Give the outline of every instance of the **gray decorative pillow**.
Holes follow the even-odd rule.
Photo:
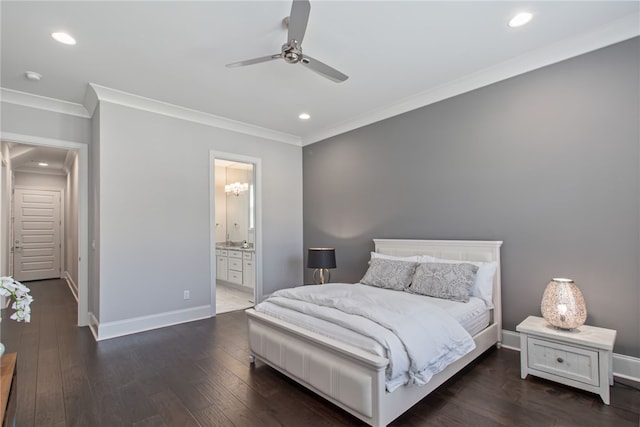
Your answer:
[[[475,279],[478,267],[474,265],[466,263],[449,264],[441,263],[422,263],[417,266],[410,288],[407,291],[417,294],[463,302],[468,302],[470,297],[471,289]]]
[[[398,290],[405,290],[411,283],[413,275],[418,264],[414,262],[398,261],[379,258],[372,258],[368,269],[360,283],[367,285],[383,288]]]

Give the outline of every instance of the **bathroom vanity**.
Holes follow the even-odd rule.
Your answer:
[[[255,252],[253,248],[244,248],[236,246],[216,245],[216,279],[229,282],[237,285],[241,285],[248,288],[253,289],[255,285]]]

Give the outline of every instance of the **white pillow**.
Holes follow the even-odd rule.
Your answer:
[[[399,261],[412,262],[427,262],[424,260],[422,255],[408,256],[396,256],[383,254],[375,252],[371,252],[371,259],[376,259],[374,258],[382,259]]]
[[[497,270],[497,262],[483,262],[460,260],[454,260],[444,259],[427,256],[423,257],[433,258],[430,260],[423,260],[423,262],[450,263],[467,263],[479,266],[474,283],[471,290],[471,296],[474,296],[483,299],[489,308],[493,308],[492,298],[494,278]]]

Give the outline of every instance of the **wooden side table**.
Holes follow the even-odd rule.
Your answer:
[[[541,317],[529,316],[516,327],[521,339],[521,378],[525,379],[528,374],[599,394],[605,404],[610,404],[610,393],[609,386],[613,385],[612,364],[612,353],[617,331],[608,329],[584,325],[574,330],[564,330],[553,327]]]
[[[4,354],[0,360],[0,419],[3,427],[15,425],[16,391],[16,367],[17,353],[10,353],[8,354]]]

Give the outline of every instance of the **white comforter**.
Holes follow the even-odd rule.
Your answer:
[[[283,318],[282,310],[303,313],[369,337],[379,344],[384,350],[383,356],[389,359],[386,384],[389,391],[407,383],[424,385],[437,373],[475,348],[475,343],[466,330],[454,319],[442,309],[428,302],[426,298],[403,292],[377,288],[360,284],[329,284],[285,289],[275,292],[266,300],[255,307],[257,311]],[[357,339],[348,342],[358,346]],[[373,349],[363,348],[369,352]],[[305,317],[307,323],[312,322]]]

